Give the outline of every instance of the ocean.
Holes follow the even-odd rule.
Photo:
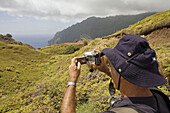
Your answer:
[[[34,47],[35,49],[45,47],[48,45],[48,41],[54,37],[51,35],[13,35],[15,36],[11,37],[17,41],[27,44],[28,44]]]

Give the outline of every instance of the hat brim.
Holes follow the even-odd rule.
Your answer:
[[[101,55],[106,55],[109,60],[113,66],[122,77],[131,83],[132,83],[138,86],[145,87],[153,87],[162,85],[166,83],[167,82],[165,78],[158,72],[160,71],[158,71],[155,73],[151,71],[149,71],[146,69],[140,67],[132,63],[128,63],[128,64],[125,63],[126,59],[125,59],[122,54],[122,57],[121,55],[115,48],[111,49],[112,48],[107,48],[103,50],[102,49]],[[120,64],[122,65],[123,63],[123,67],[127,67],[125,68],[120,72],[117,70],[120,68]]]
[[[127,69],[120,74],[124,77],[122,78],[124,78],[128,81],[136,85],[144,87],[154,87],[162,85],[166,83],[167,82],[166,80],[159,72],[155,73],[152,72],[142,68],[133,64],[131,64],[126,68]]]

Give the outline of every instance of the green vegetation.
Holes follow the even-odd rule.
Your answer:
[[[55,55],[56,54],[69,54],[73,53],[78,50],[80,49],[80,47],[75,45],[62,44],[58,45],[60,44],[56,45],[46,47],[37,49],[43,52]]]
[[[88,42],[86,41],[84,41],[84,46],[88,45]]]
[[[105,48],[113,48],[117,43],[119,39],[114,38],[106,39],[97,38],[90,42],[85,47],[80,47],[75,44],[71,46],[71,44],[61,44],[47,47],[36,50],[23,44],[20,45],[16,44],[8,44],[0,41],[0,105],[0,112],[5,113],[28,113],[32,111],[37,112],[52,112],[59,113],[66,86],[68,79],[68,68],[73,57],[79,57],[83,56],[83,53],[87,51],[91,51],[95,49],[101,50]],[[110,78],[103,73],[96,70],[92,73],[89,72],[89,67],[86,65],[82,65],[81,74],[78,81],[77,86],[77,108],[76,106],[77,113],[95,113],[109,109],[109,101],[110,97],[108,89]],[[163,44],[159,44],[155,43],[151,45],[156,51],[159,63],[159,68],[164,77],[169,78],[170,74],[170,43]],[[163,92],[170,96],[170,92],[167,90],[170,88],[168,84],[159,87]],[[80,48],[78,52],[76,48]],[[120,94],[118,91],[116,95]]]
[[[122,32],[129,34],[147,35],[148,34],[153,31],[157,29],[162,28],[166,26],[168,26],[166,27],[170,26],[170,10],[168,10],[164,12],[157,13],[144,19],[143,20],[138,22],[135,24],[131,25],[127,28],[123,29],[122,30],[111,35],[109,36],[113,36]]]

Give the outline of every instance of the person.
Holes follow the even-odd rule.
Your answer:
[[[141,37],[137,35],[126,35],[120,39],[117,45],[113,49],[109,48],[104,49],[101,53],[99,50],[93,50],[101,55],[101,63],[98,67],[93,63],[93,67],[98,70],[105,73],[112,78],[114,85],[116,89],[120,90],[122,96],[118,102],[107,111],[102,113],[170,113],[169,107],[169,99],[163,93],[158,90],[151,90],[150,87],[156,87],[162,85],[166,83],[166,79],[160,74],[158,68],[158,64],[156,54],[154,50],[150,48],[149,44],[146,39]],[[76,83],[80,74],[81,65],[79,61],[77,64],[76,58],[73,58],[70,66],[69,67],[69,80],[65,95],[62,104],[61,109],[61,113],[75,113],[76,101],[75,97],[76,89]],[[109,68],[104,58],[104,54],[109,60]]]

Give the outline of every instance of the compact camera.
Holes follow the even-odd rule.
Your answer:
[[[91,51],[92,52],[84,52],[85,57],[81,57],[77,58],[77,61],[81,63],[82,64],[94,64],[98,66],[101,64],[100,55],[99,53]]]

